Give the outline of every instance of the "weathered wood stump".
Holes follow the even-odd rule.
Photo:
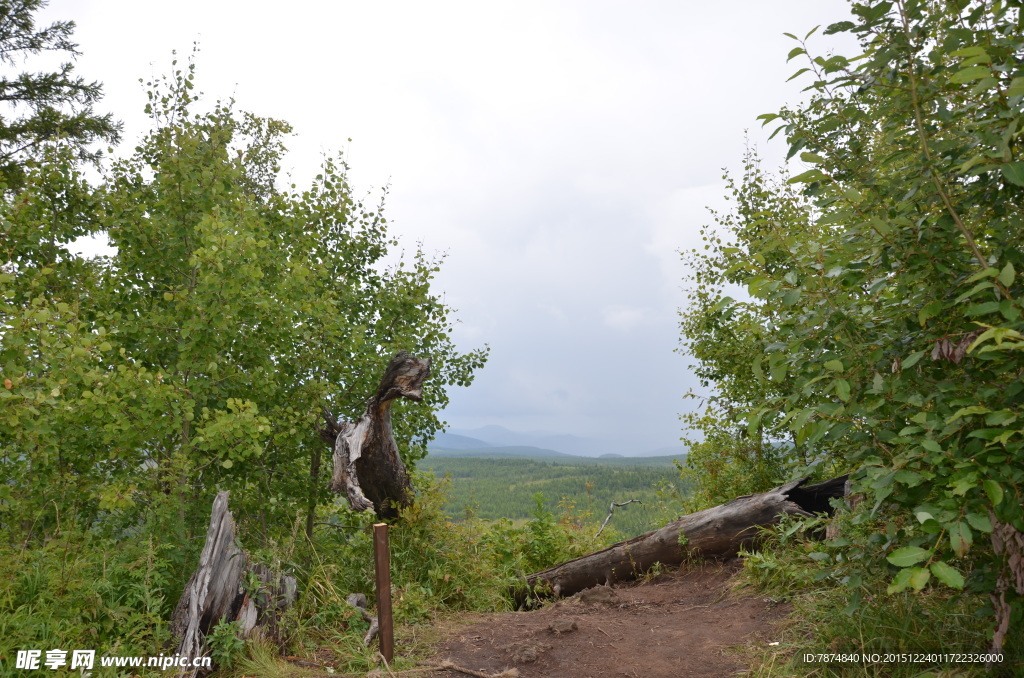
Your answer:
[[[818,513],[832,513],[829,498],[844,496],[847,476],[805,486],[808,478],[793,481],[764,493],[740,497],[727,503],[685,516],[661,528],[613,545],[605,549],[527,576],[525,587],[514,592],[518,603],[522,604],[529,595],[543,594],[567,596],[594,586],[635,579],[658,563],[665,565],[678,565],[688,558],[721,559],[735,556],[740,548],[752,545],[760,538],[761,528],[776,524],[783,515],[809,516]]]
[[[244,638],[259,627],[267,636],[280,644],[282,640],[279,625],[281,616],[297,599],[297,583],[294,577],[280,574],[261,564],[251,562],[237,544],[234,521],[228,507],[229,492],[221,491],[215,498],[206,540],[197,568],[189,580],[171,618],[171,631],[177,647],[176,654],[194,659],[205,655],[208,649],[206,637],[214,626],[224,622],[239,622],[239,632]],[[178,675],[192,677],[199,675],[199,669],[182,669]]]
[[[376,393],[369,399],[363,416],[356,422],[337,422],[330,412],[324,411],[326,426],[319,434],[333,449],[333,474],[329,486],[336,493],[345,493],[351,507],[359,512],[371,509],[383,520],[397,517],[399,508],[409,506],[413,496],[410,478],[396,446],[391,421],[391,405],[394,398],[405,397],[418,402],[422,397],[422,386],[430,374],[430,360],[418,358],[404,351],[394,355],[387,368]]]

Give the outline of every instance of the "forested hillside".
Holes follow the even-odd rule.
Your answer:
[[[538,498],[549,511],[561,506],[576,515],[587,515],[592,520],[603,521],[611,504],[638,498],[643,504],[632,504],[615,510],[609,526],[625,539],[663,525],[666,515],[666,503],[677,513],[680,509],[679,498],[687,489],[670,457],[663,458],[563,459],[551,460],[511,458],[448,457],[430,454],[420,463],[421,468],[432,470],[439,477],[449,477],[451,500],[445,510],[452,518],[473,517],[489,520],[502,519],[523,520],[534,516],[538,509]]]

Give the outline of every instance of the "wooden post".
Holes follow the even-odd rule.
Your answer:
[[[379,625],[379,635],[380,653],[388,663],[392,662],[394,646],[389,547],[388,532],[388,525],[384,523],[378,523],[373,526],[377,600],[377,613]]]

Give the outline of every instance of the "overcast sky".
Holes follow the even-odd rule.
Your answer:
[[[169,73],[172,49],[184,60],[198,41],[198,85],[208,99],[235,97],[238,108],[289,121],[296,130],[287,164],[300,184],[316,173],[322,153],[345,152],[358,193],[372,193],[390,183],[387,217],[405,246],[448,255],[435,286],[459,313],[455,341],[464,350],[490,344],[491,358],[470,389],[456,389],[444,417],[455,429],[497,424],[518,431],[544,430],[606,439],[631,436],[640,442],[625,454],[680,444],[680,413],[695,406],[682,398],[695,384],[678,347],[677,311],[684,301],[679,250],[696,246],[708,206],[722,206],[722,167],[739,167],[746,132],[773,166],[785,155],[782,142],[768,144],[755,116],[801,100],[801,84],[784,82],[801,64],[785,62],[793,41],[782,36],[847,19],[849,3],[837,0],[734,0],[717,4],[687,1],[471,2],[180,0],[170,3],[129,0],[53,0],[39,20],[75,20],[79,75],[105,83],[103,107],[124,120],[128,149],[148,127],[140,78]],[[811,46],[825,51],[832,38],[815,38]]]

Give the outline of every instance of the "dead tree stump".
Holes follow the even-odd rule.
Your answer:
[[[661,528],[613,545],[603,550],[568,561],[551,568],[527,576],[525,588],[513,592],[520,606],[530,594],[547,592],[556,596],[567,596],[594,586],[635,579],[659,562],[665,565],[678,565],[688,558],[722,559],[735,556],[741,547],[749,546],[760,538],[760,528],[776,524],[782,515],[809,516],[816,513],[832,513],[829,498],[844,496],[847,476],[805,486],[808,478],[793,481],[764,493],[740,497],[727,503],[685,516]]]
[[[193,659],[204,656],[208,649],[206,637],[214,626],[224,622],[239,622],[239,633],[245,638],[256,628],[263,629],[268,637],[280,644],[282,640],[279,625],[280,617],[297,599],[297,583],[294,577],[277,573],[262,564],[250,562],[237,543],[233,518],[228,508],[229,491],[221,491],[215,498],[206,540],[197,568],[189,580],[171,618],[171,632],[177,646],[176,654]],[[198,675],[199,669],[184,669],[177,675],[191,677]]]
[[[421,400],[423,383],[430,376],[430,360],[418,358],[404,351],[394,356],[387,367],[376,393],[368,400],[364,415],[356,422],[339,422],[325,409],[326,426],[320,432],[321,437],[333,448],[333,474],[329,486],[336,493],[344,492],[353,510],[362,511],[372,508],[381,519],[397,518],[399,508],[409,506],[412,501],[412,489],[409,475],[398,451],[391,424],[391,403],[397,397],[405,397],[415,401]]]

